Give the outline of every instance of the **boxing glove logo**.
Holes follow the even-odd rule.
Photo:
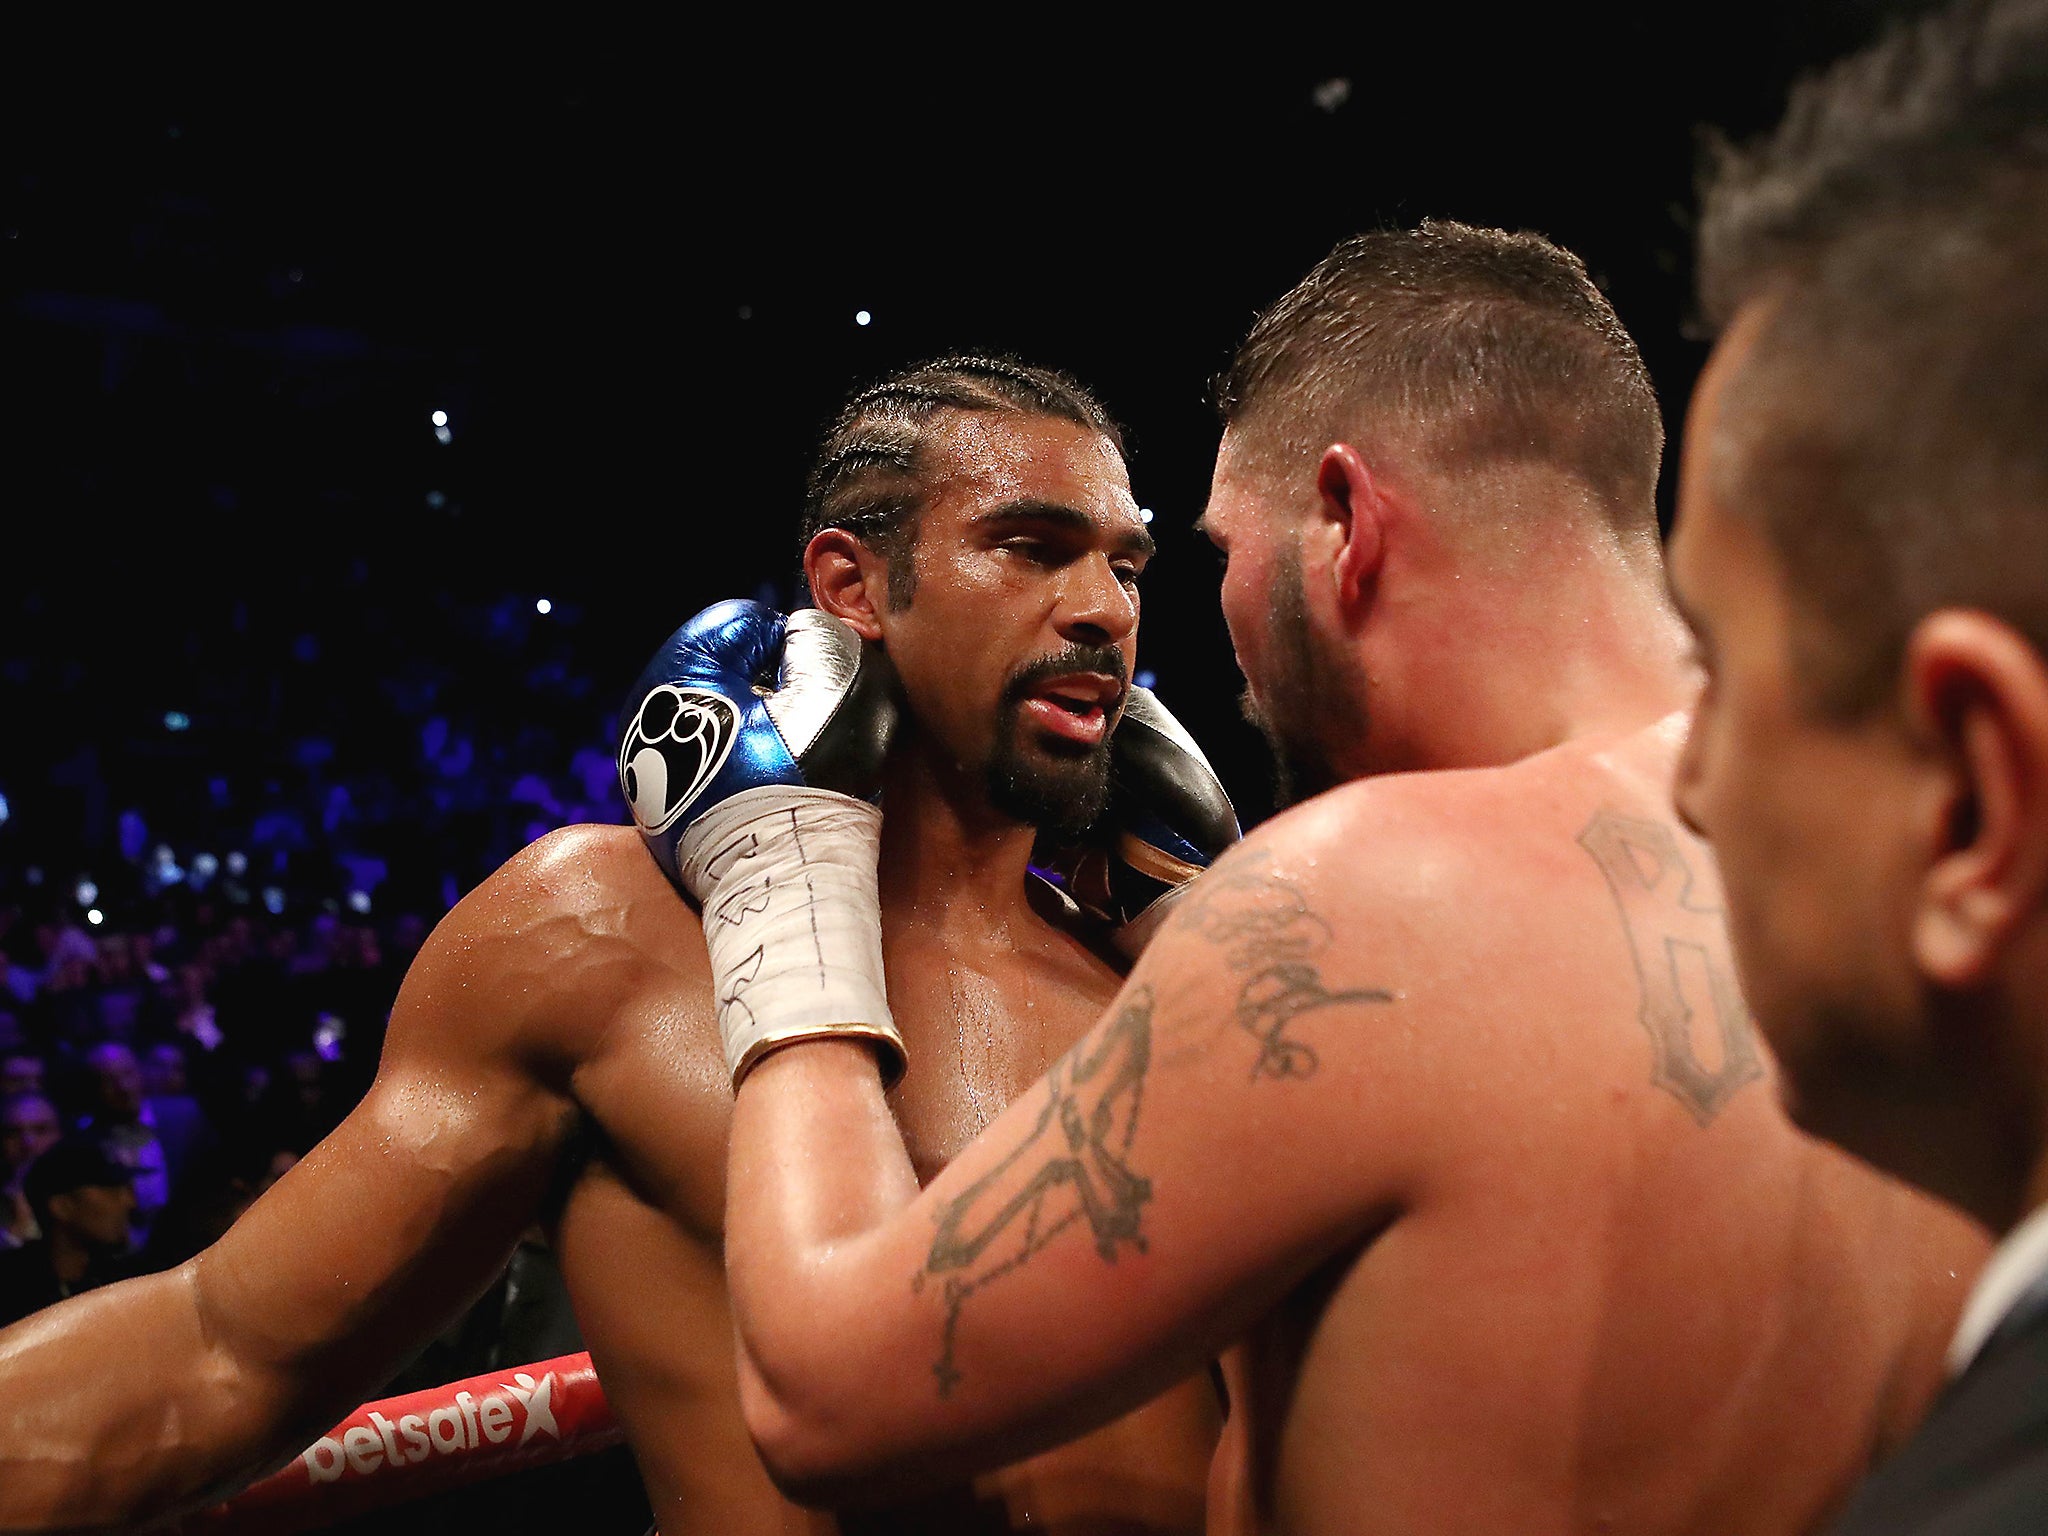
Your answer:
[[[647,694],[622,742],[619,760],[620,781],[637,825],[648,835],[666,833],[717,774],[727,760],[737,736],[740,718],[737,706],[721,694],[663,683]]]

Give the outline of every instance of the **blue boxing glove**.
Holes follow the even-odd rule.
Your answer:
[[[626,799],[656,861],[680,885],[676,839],[698,812],[743,790],[772,785],[808,786],[873,800],[898,712],[893,674],[881,649],[866,646],[848,625],[816,608],[788,616],[755,601],[731,600],[704,609],[666,639],[635,683],[621,724],[620,777]]]
[[[1133,686],[1111,742],[1111,796],[1104,814],[1078,841],[1037,851],[1040,862],[1058,876],[1066,892],[1083,912],[1107,928],[1112,945],[1132,961],[1164,921],[1179,893],[1242,835],[1229,795],[1196,742],[1148,688]]]
[[[887,1005],[881,960],[876,868],[881,814],[874,800],[897,713],[895,679],[883,653],[823,610],[805,609],[787,617],[759,603],[732,600],[706,609],[669,637],[640,676],[623,719],[618,764],[622,788],[644,840],[660,866],[701,908],[725,1050],[735,1088],[755,1061],[779,1046],[819,1036],[866,1038],[882,1051],[885,1074],[901,1071],[904,1050]]]

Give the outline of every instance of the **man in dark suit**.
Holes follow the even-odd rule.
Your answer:
[[[1782,1060],[1789,1102],[1801,1124],[1972,1212],[2005,1237],[1973,1291],[1949,1353],[1950,1380],[1915,1439],[1876,1470],[1834,1529],[1838,1534],[2048,1532],[2048,0],[1988,0],[1927,17],[1798,88],[1781,127],[1753,147],[1725,150],[1706,190],[1701,228],[1701,296],[1721,334],[1690,408],[1669,574],[1707,673],[1677,785],[1680,810],[1716,847],[1745,992]]]

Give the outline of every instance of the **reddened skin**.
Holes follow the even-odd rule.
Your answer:
[[[1348,616],[1372,586],[1385,556],[1387,531],[1400,512],[1383,481],[1375,475],[1362,454],[1348,443],[1336,442],[1325,448],[1317,468],[1317,524],[1310,530],[1304,556],[1309,563],[1327,562],[1332,572],[1339,604]]]
[[[1922,833],[1926,868],[1916,896],[1911,932],[1913,961],[1929,981],[1948,990],[1971,990],[1991,982],[2022,929],[2048,896],[2048,663],[2026,638],[1998,618],[1976,610],[1942,610],[1920,621],[1909,638],[1901,683],[1907,729],[1926,752],[1929,774]]]

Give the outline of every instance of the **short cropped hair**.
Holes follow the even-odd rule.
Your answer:
[[[22,1193],[37,1223],[47,1233],[53,1229],[52,1203],[55,1198],[88,1187],[132,1187],[133,1172],[119,1162],[103,1140],[89,1132],[75,1132],[57,1141],[30,1164],[22,1177]]]
[[[1437,468],[1451,473],[1511,462],[1540,463],[1569,473],[1593,493],[1618,528],[1655,531],[1655,494],[1664,438],[1661,412],[1636,344],[1577,256],[1540,235],[1428,219],[1413,229],[1371,231],[1344,240],[1256,321],[1214,389],[1223,423],[1244,432],[1256,446],[1311,453],[1369,412],[1387,413],[1406,426]]]
[[[1717,503],[1756,519],[1784,566],[1794,595],[1792,665],[1809,708],[1840,718],[1860,718],[1894,700],[1905,644],[1918,621],[1942,607],[1973,607],[1996,614],[2048,651],[2048,0],[1989,0],[1894,25],[1869,48],[1799,82],[1779,126],[1752,144],[1713,143],[1702,180],[1698,288],[1703,317],[1716,328],[1753,306],[1754,337],[1724,395]]]
[[[940,412],[1002,412],[1060,418],[1101,434],[1124,456],[1125,435],[1097,398],[1068,374],[1003,356],[958,354],[937,358],[899,371],[851,395],[827,430],[808,478],[798,553],[824,528],[843,528],[877,551],[888,565],[888,601],[897,608],[911,601],[916,579],[911,553],[927,491],[925,453]]]

